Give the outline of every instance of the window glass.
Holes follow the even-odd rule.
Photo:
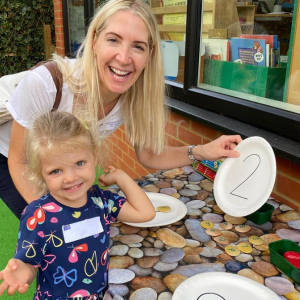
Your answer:
[[[70,53],[75,54],[82,42],[85,36],[84,10],[84,0],[68,0],[68,5],[69,25],[70,47]]]
[[[185,42],[186,20],[186,8],[187,0],[143,0],[151,6],[152,10],[156,17],[162,42],[162,51],[165,77],[166,79],[183,83],[184,73]]]
[[[198,87],[204,89],[221,93],[295,112],[300,114],[300,104],[299,99],[292,96],[289,92],[292,82],[288,76],[293,62],[290,55],[294,34],[292,29],[293,15],[297,11],[294,5],[294,1],[276,0],[268,0],[256,2],[248,1],[242,2],[234,0],[203,0],[203,12],[201,32]]]

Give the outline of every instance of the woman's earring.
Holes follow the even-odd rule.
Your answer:
[[[147,68],[147,64],[144,68],[145,71]]]

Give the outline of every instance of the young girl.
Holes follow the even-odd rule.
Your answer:
[[[26,138],[28,172],[32,181],[45,195],[29,204],[22,214],[15,257],[9,261],[5,269],[0,272],[0,296],[7,288],[7,293],[11,295],[17,292],[24,294],[35,277],[38,269],[38,280],[39,284],[33,299],[38,300],[59,300],[72,299],[93,300],[102,299],[108,284],[107,280],[110,221],[118,220],[132,222],[139,222],[148,221],[154,218],[155,211],[149,199],[136,183],[125,173],[110,166],[99,180],[101,185],[105,186],[116,184],[120,187],[126,196],[125,198],[111,192],[103,190],[93,184],[95,177],[95,168],[98,162],[99,150],[99,144],[93,129],[70,113],[62,112],[51,112],[43,115],[35,120],[28,132]]]

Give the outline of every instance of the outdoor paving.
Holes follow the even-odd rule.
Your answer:
[[[300,287],[273,265],[270,261],[269,243],[283,239],[287,239],[300,243],[300,214],[289,207],[271,198],[266,202],[275,207],[270,221],[259,226],[243,217],[233,217],[222,212],[216,203],[212,194],[213,183],[195,171],[191,166],[167,171],[163,171],[140,178],[136,181],[145,191],[165,194],[181,200],[187,206],[187,215],[180,220],[168,225],[152,227],[135,227],[120,222],[112,224],[109,271],[109,290],[111,297],[107,294],[105,299],[120,300],[124,299],[135,300],[145,299],[154,300],[170,300],[176,288],[184,281],[194,275],[207,272],[228,272],[249,278],[271,289],[282,299],[296,300],[300,299]],[[111,190],[121,193],[117,186],[111,186]]]

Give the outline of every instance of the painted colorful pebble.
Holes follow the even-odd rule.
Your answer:
[[[237,246],[240,251],[246,253],[251,253],[253,250],[251,244],[247,242],[242,242],[237,245]]]
[[[225,247],[225,251],[228,255],[233,256],[238,256],[240,254],[240,250],[235,246],[231,245],[229,245]]]
[[[249,242],[253,244],[254,245],[259,246],[257,245],[262,245],[264,242],[260,237],[253,235],[249,237]]]
[[[220,228],[225,229],[223,230],[228,230],[232,229],[233,225],[231,223],[227,222],[222,222],[224,223],[220,223]]]
[[[292,251],[288,251],[283,254],[284,258],[288,261],[294,266],[299,269],[300,269],[300,253]]]
[[[200,223],[202,227],[206,229],[210,229],[214,227],[214,223],[213,222],[204,220],[205,221],[203,221]]]
[[[171,211],[171,207],[169,206],[159,206],[156,208],[158,213],[159,212],[167,213]]]
[[[224,245],[228,245],[229,244],[229,240],[226,238],[222,236],[218,236],[213,238],[217,243]]]
[[[206,228],[205,233],[211,236],[219,236],[223,233],[218,229],[211,228],[207,229]]]
[[[248,225],[237,225],[235,228],[235,230],[242,233],[250,231],[251,227]]]

